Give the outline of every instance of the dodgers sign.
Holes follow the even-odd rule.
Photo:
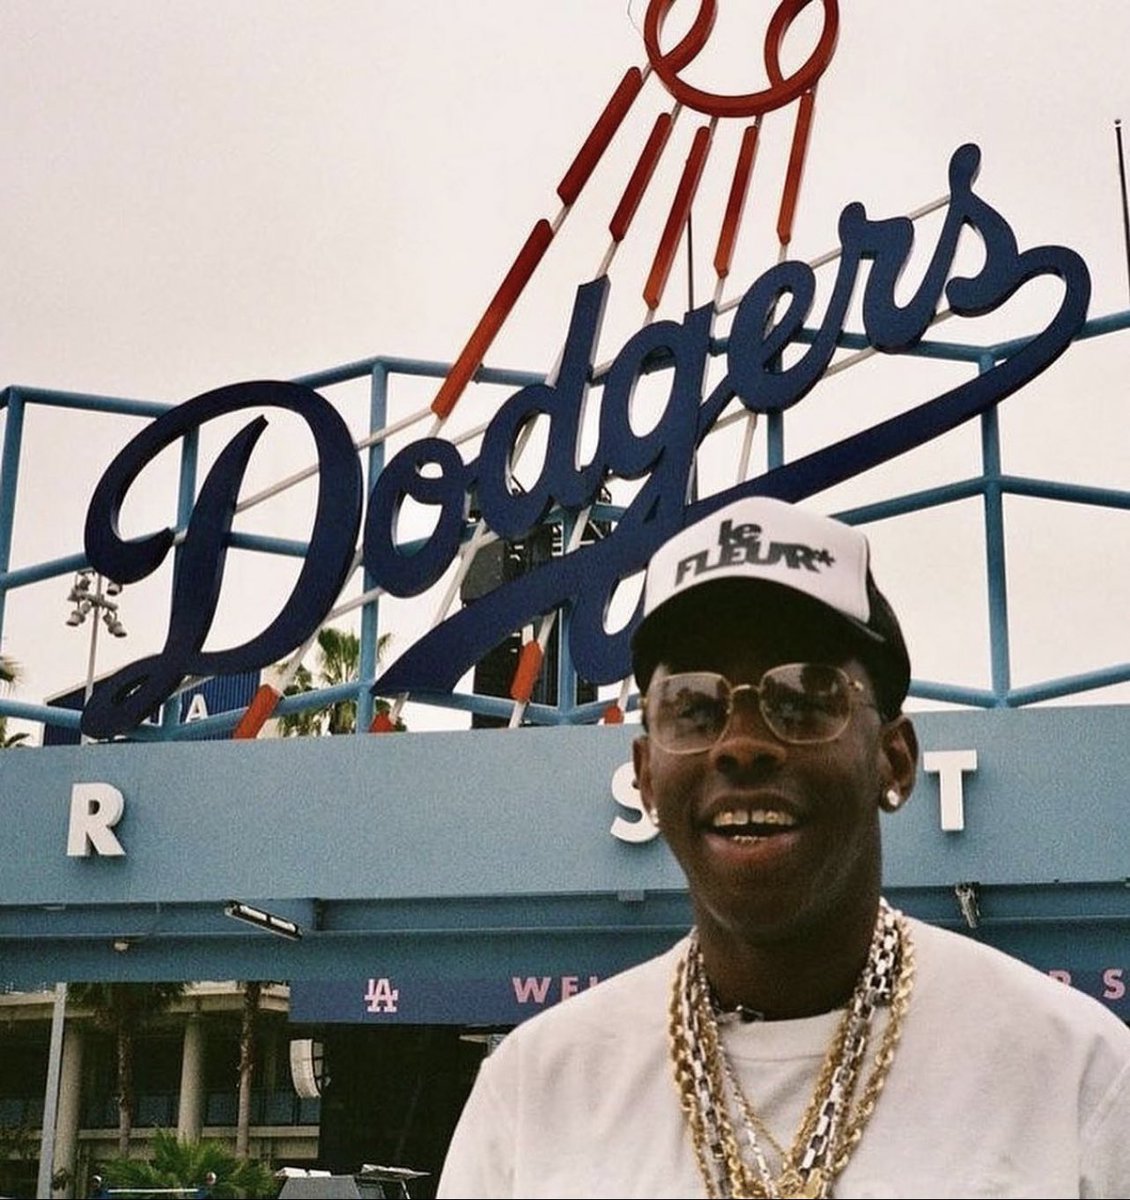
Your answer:
[[[570,648],[578,673],[595,684],[615,682],[630,673],[629,643],[638,615],[614,633],[604,627],[614,591],[676,530],[743,495],[762,494],[798,501],[923,444],[990,408],[1037,376],[1064,351],[1085,321],[1091,286],[1085,262],[1069,248],[1051,245],[1021,250],[1006,219],[974,191],[981,151],[966,144],[951,156],[948,212],[921,283],[909,301],[898,303],[895,288],[914,247],[909,218],[869,219],[859,203],[848,204],[840,218],[841,259],[831,299],[814,332],[808,327],[816,284],[811,266],[787,260],[765,272],[745,292],[723,345],[728,373],[706,396],[703,392],[715,313],[713,303],[644,327],[624,344],[605,374],[594,378],[593,359],[609,284],[606,276],[579,286],[556,380],[519,389],[488,423],[478,458],[465,462],[455,445],[437,436],[419,439],[390,460],[372,489],[364,519],[361,559],[376,584],[395,596],[416,596],[440,579],[469,533],[465,515],[473,499],[489,529],[503,538],[523,538],[555,509],[575,515],[592,504],[610,477],[645,481],[608,537],[559,557],[497,588],[436,626],[398,659],[373,689],[386,694],[451,691],[461,676],[512,631],[563,605],[570,609]],[[132,481],[161,450],[219,415],[274,405],[300,414],[308,422],[319,453],[319,493],[313,536],[290,598],[267,628],[243,645],[224,651],[202,651],[218,602],[230,527],[244,473],[265,419],[259,416],[225,447],[201,490],[188,524],[163,651],[117,672],[96,687],[82,718],[83,732],[102,739],[130,732],[188,677],[266,667],[302,645],[328,614],[351,567],[361,519],[361,473],[345,422],[318,393],[295,384],[252,381],[208,392],[165,414],[130,442],[112,462],[91,500],[85,528],[85,550],[94,569],[125,584],[156,571],[174,543],[172,530],[132,541],[118,535],[118,517]],[[888,355],[906,351],[923,337],[943,298],[959,318],[995,311],[1029,281],[1051,275],[1063,282],[1062,300],[1047,326],[992,368],[895,418],[700,500],[687,499],[695,451],[733,400],[754,413],[780,412],[802,401],[822,377],[842,336],[845,316],[865,263],[868,267],[862,310],[867,343]],[[549,419],[549,446],[534,486],[514,488],[510,463],[521,431],[538,416]],[[651,430],[637,434],[630,421],[631,394],[641,376],[657,369],[671,376],[664,412]],[[398,516],[408,498],[437,511],[436,527],[421,545],[401,546],[393,538]],[[598,441],[590,460],[578,466],[581,423],[589,388],[600,389]],[[959,236],[968,229],[981,239],[985,259],[975,275],[953,274]],[[806,342],[809,348],[787,367],[781,363],[785,349]]]

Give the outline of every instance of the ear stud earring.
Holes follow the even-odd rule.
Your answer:
[[[904,798],[897,788],[893,787],[888,788],[883,797],[882,806],[886,811],[895,812],[902,805]]]

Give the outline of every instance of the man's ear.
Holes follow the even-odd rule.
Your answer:
[[[644,810],[656,828],[660,829],[660,819],[652,791],[650,773],[650,747],[647,735],[641,735],[634,740],[632,746],[634,777],[634,785],[638,790]]]
[[[880,735],[881,747],[885,765],[884,781],[886,787],[895,789],[904,801],[911,793],[916,783],[919,748],[917,735],[914,725],[907,716],[902,715],[884,726]]]

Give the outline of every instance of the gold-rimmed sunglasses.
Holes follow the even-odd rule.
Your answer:
[[[875,709],[876,705],[864,697],[864,685],[837,666],[818,663],[787,663],[767,669],[757,683],[735,685],[719,673],[700,671],[664,675],[653,681],[641,703],[647,733],[661,749],[672,754],[690,754],[708,751],[724,734],[732,715],[736,697],[743,692],[756,696],[761,718],[772,733],[786,744],[808,744],[828,742],[838,737],[850,722],[853,701]]]

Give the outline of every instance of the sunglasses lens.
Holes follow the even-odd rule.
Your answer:
[[[823,664],[788,664],[771,670],[764,675],[760,687],[761,711],[766,722],[775,734],[785,741],[795,743],[818,742],[832,740],[843,730],[850,716],[850,697],[845,677],[837,668]]]
[[[727,724],[729,712],[729,687],[724,677],[710,673],[684,673],[663,678],[649,689],[647,700],[647,713],[650,733],[662,747],[672,751],[686,753],[707,749],[717,741]]]

